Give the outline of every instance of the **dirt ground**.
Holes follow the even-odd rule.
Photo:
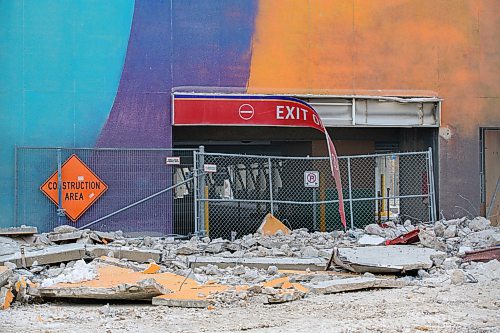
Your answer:
[[[84,304],[55,302],[35,305],[14,305],[10,309],[0,312],[0,332],[173,332],[238,332],[242,331],[261,332],[451,332],[500,332],[500,287],[497,282],[485,283],[470,283],[458,286],[449,284],[432,287],[415,286],[396,289],[376,290],[317,296],[309,296],[303,300],[276,305],[264,305],[252,303],[248,305],[212,309],[191,309],[158,307],[147,304],[110,304],[109,308],[103,303]]]

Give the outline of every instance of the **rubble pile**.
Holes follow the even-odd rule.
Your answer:
[[[49,233],[9,235],[0,236],[0,307],[8,308],[11,302],[31,302],[57,298],[131,299],[149,299],[155,305],[210,308],[261,303],[271,304],[293,301],[311,295],[375,288],[400,288],[410,284],[434,284],[491,283],[500,280],[499,246],[500,228],[494,227],[484,218],[444,220],[433,223],[414,225],[409,221],[399,225],[391,221],[381,224],[371,224],[362,229],[328,232],[309,232],[305,229],[288,230],[280,227],[279,221],[273,217],[273,232],[262,227],[254,234],[246,235],[233,241],[198,236],[183,240],[172,237],[125,237],[122,232],[103,232],[77,229],[70,226],[59,226]],[[405,237],[410,232],[416,233],[418,242],[414,244],[389,245],[392,240]],[[330,270],[324,271],[331,258],[333,265]]]

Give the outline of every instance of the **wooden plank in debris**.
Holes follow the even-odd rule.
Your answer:
[[[463,259],[465,261],[470,261],[487,262],[493,260],[500,260],[500,247],[493,247],[495,248],[490,248],[473,251],[467,252],[464,254]]]
[[[414,270],[431,268],[433,264],[431,257],[433,255],[443,253],[430,248],[425,248],[409,245],[395,245],[393,246],[377,246],[363,247],[341,248],[335,248],[333,258],[335,264],[353,272],[362,273],[366,272],[377,273],[401,273]]]
[[[37,227],[25,226],[21,226],[23,227],[18,227],[0,228],[0,235],[5,236],[29,235],[32,235],[37,233]]]

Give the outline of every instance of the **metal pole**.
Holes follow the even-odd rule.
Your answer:
[[[314,231],[316,231],[318,230],[317,217],[317,210],[316,203],[317,197],[316,188],[313,188],[313,221]]]
[[[390,189],[388,186],[387,191],[387,212],[386,221],[389,221],[390,209],[390,202],[389,204],[390,196]]]
[[[431,204],[431,217],[432,221],[436,221],[437,219],[437,211],[435,193],[435,188],[433,162],[433,158],[432,147],[429,147],[428,153],[429,167],[429,173],[430,185],[429,187],[430,191],[430,195],[429,200]]]
[[[199,201],[199,216],[198,225],[196,230],[196,234],[205,233],[205,201],[206,197],[205,196],[205,185],[206,185],[204,168],[205,160],[205,154],[204,156],[205,151],[204,146],[199,146],[199,160],[198,158],[199,163],[198,167],[201,172],[198,178],[199,183],[198,188],[200,200]]]
[[[349,195],[350,215],[351,225],[351,229],[354,229],[353,210],[352,199],[352,191],[351,172],[351,168],[350,157],[347,158],[348,178]]]
[[[268,174],[269,184],[270,203],[271,214],[274,216],[274,212],[273,193],[273,189],[272,176],[272,172],[271,159],[272,158],[268,157],[268,170],[269,176]]]
[[[199,173],[198,165],[197,160],[197,151],[193,151],[193,177],[195,178],[193,181],[193,191],[194,213],[194,232],[197,233],[198,219],[198,186],[197,177]]]
[[[63,223],[64,209],[62,203],[62,152],[61,148],[57,148],[57,154],[58,176],[58,183],[57,187],[58,191],[58,208],[57,212],[58,216],[58,225],[62,225]]]

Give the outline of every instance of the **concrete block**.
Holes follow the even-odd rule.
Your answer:
[[[334,263],[352,272],[362,273],[366,272],[377,273],[402,273],[414,270],[431,268],[433,264],[431,256],[442,253],[430,248],[424,248],[408,245],[393,245],[389,246],[372,246],[368,247],[334,248]]]
[[[210,301],[203,299],[185,299],[167,298],[168,295],[160,295],[162,296],[153,297],[152,302],[153,305],[162,306],[176,307],[189,308],[206,308],[210,305]]]
[[[0,287],[4,286],[12,275],[12,270],[5,266],[0,266]]]
[[[37,233],[37,227],[25,226],[21,226],[23,227],[18,227],[0,228],[0,235],[8,236],[27,235],[32,235]]]
[[[31,267],[35,261],[40,265],[51,264],[81,259],[86,256],[84,244],[66,244],[64,245],[53,246],[38,250],[26,251],[23,256],[21,252],[19,252],[10,255],[0,256],[0,264],[7,262],[14,263],[18,268],[23,267]]]
[[[263,269],[267,270],[269,266],[275,266],[280,270],[304,270],[308,269],[312,271],[324,270],[326,266],[326,260],[322,258],[304,258],[274,257],[270,258],[266,257],[238,258],[213,257],[193,256],[188,256],[188,262],[189,266],[194,268],[197,267],[206,266],[209,264],[216,265],[221,269],[241,265],[252,268]]]
[[[86,249],[90,256],[95,257],[107,256],[111,252],[113,253],[113,257],[119,259],[125,259],[133,261],[140,262],[144,263],[152,261],[156,262],[160,262],[161,256],[161,251],[149,249],[148,250],[140,249],[135,249],[124,247],[117,247],[102,245],[87,245]]]
[[[81,238],[84,232],[85,231],[79,230],[77,231],[65,233],[60,233],[48,234],[47,236],[49,240],[56,243],[66,241],[75,241]]]
[[[323,281],[313,284],[308,284],[304,285],[313,293],[320,294],[327,294],[360,290],[378,288],[399,288],[405,286],[406,284],[400,280],[392,279],[385,279],[366,277],[355,277],[353,278],[337,279],[333,280]]]

